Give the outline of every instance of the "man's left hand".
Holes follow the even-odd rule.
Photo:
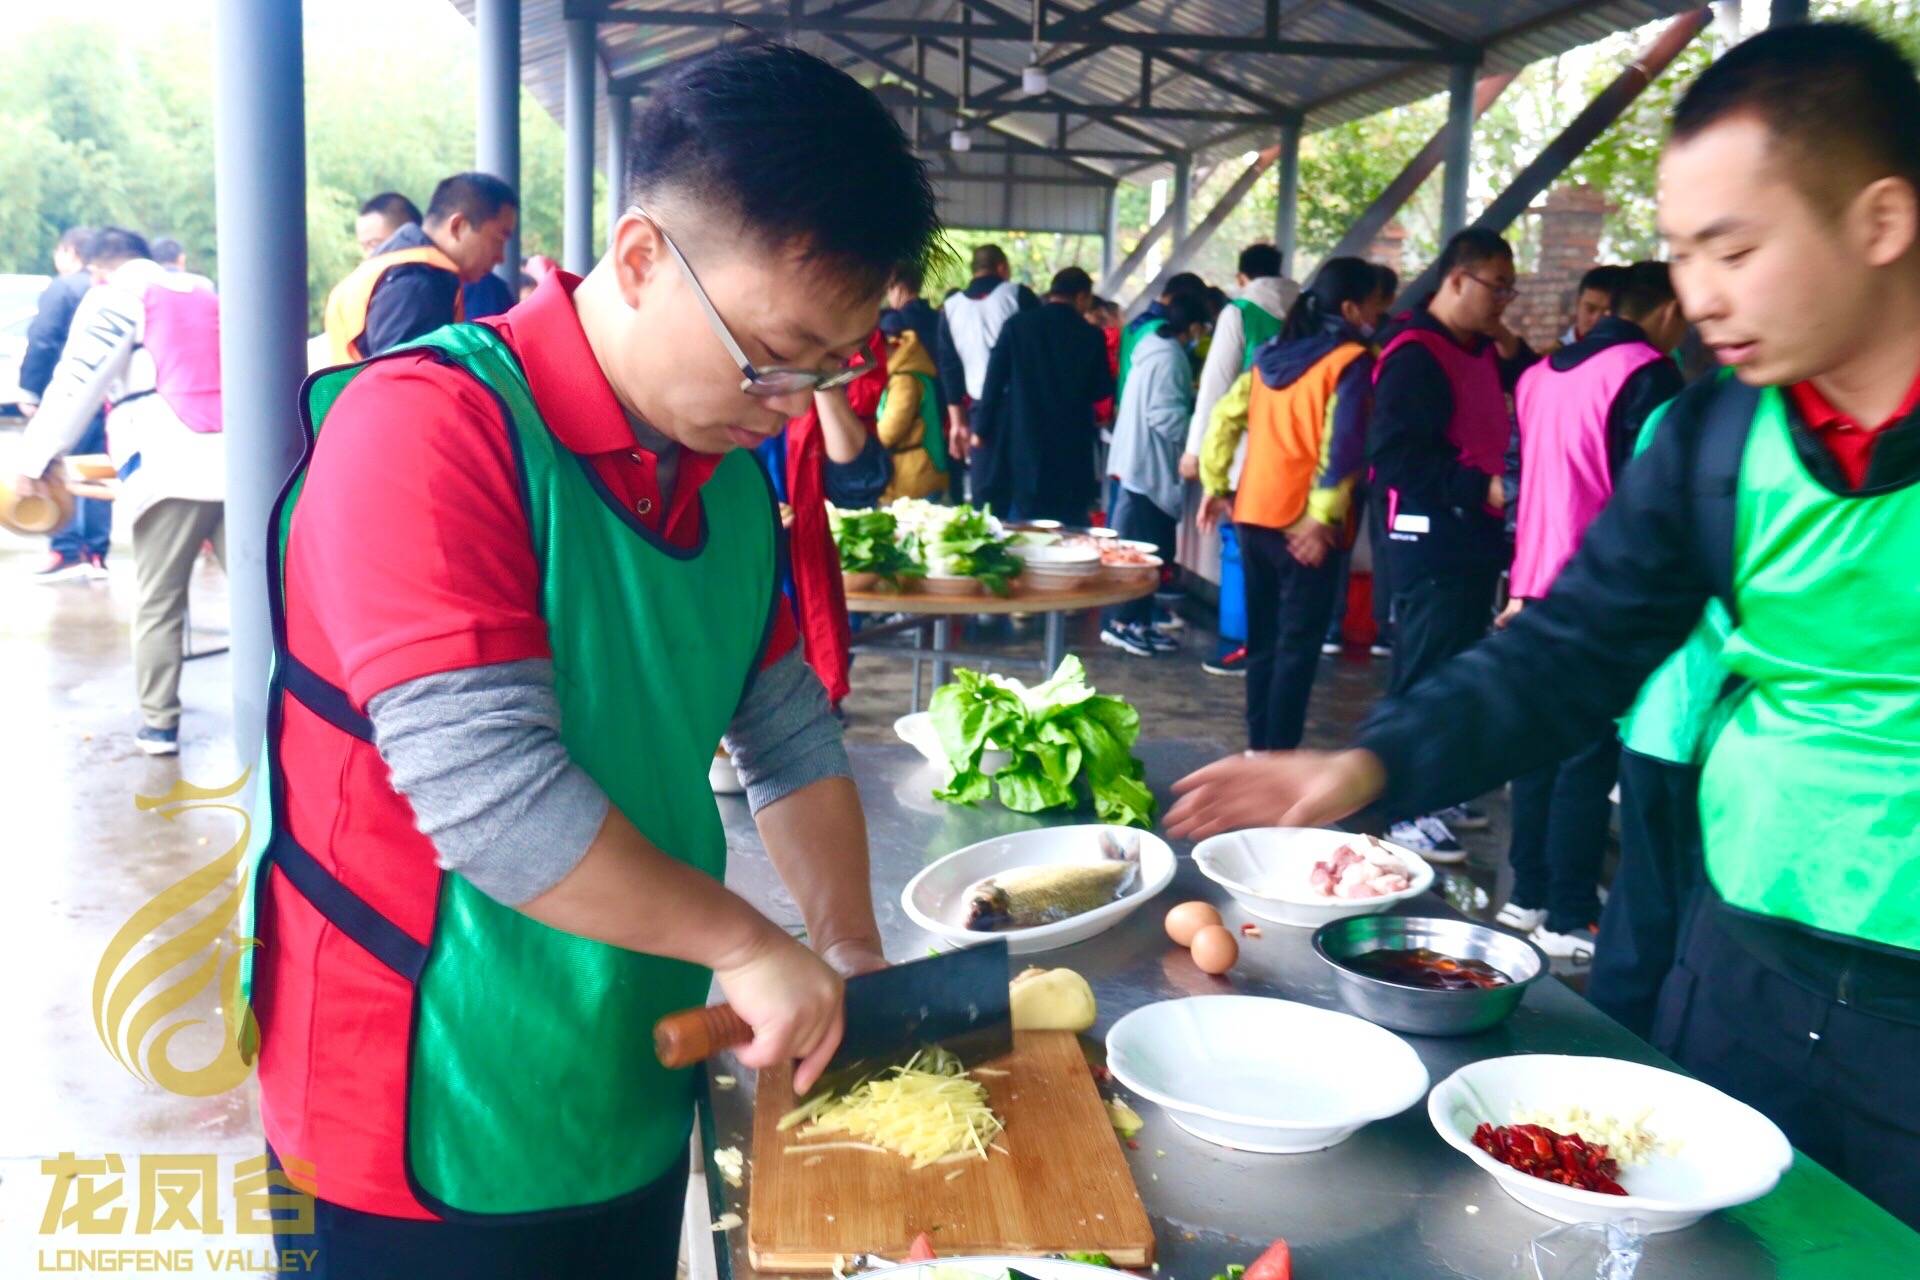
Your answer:
[[[820,953],[823,960],[843,977],[850,978],[886,968],[889,964],[877,939],[847,939],[830,945]]]
[[[12,486],[16,496],[22,498],[47,496],[49,492],[49,485],[44,479],[21,474],[13,477]]]

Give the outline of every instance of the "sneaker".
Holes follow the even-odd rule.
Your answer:
[[[1155,650],[1150,636],[1145,627],[1137,623],[1127,624],[1108,624],[1102,628],[1100,639],[1103,644],[1119,649],[1134,656],[1148,658],[1155,656]]]
[[[178,755],[178,729],[144,726],[136,733],[136,742],[142,752],[150,756]]]
[[[92,554],[87,557],[86,568],[87,576],[93,580],[106,581],[110,576],[104,554]]]
[[[1542,924],[1530,933],[1529,940],[1550,957],[1568,960],[1577,965],[1590,963],[1597,943],[1597,928],[1591,925],[1568,933],[1554,932]]]
[[[87,577],[89,566],[85,558],[58,552],[50,552],[47,561],[30,576],[35,583],[49,584]]]
[[[1468,855],[1445,824],[1430,816],[1423,816],[1412,820],[1394,824],[1387,833],[1387,840],[1413,851],[1430,862],[1450,864],[1464,862]]]
[[[1202,667],[1204,672],[1218,676],[1246,678],[1247,650],[1245,646],[1239,646],[1224,654],[1212,659],[1203,660]]]
[[[1381,658],[1391,658],[1393,651],[1391,642],[1383,641],[1376,641],[1369,646],[1368,652],[1372,657]]]
[[[1324,656],[1337,656],[1343,652],[1343,643],[1337,640],[1326,640],[1321,644],[1320,651]]]
[[[1187,624],[1184,618],[1177,613],[1169,611],[1166,615],[1158,619],[1154,624],[1156,628],[1171,634],[1178,634],[1184,632],[1187,628]]]
[[[1155,653],[1175,653],[1181,649],[1181,642],[1176,633],[1159,624],[1154,624],[1146,629],[1148,641]]]
[[[1525,908],[1510,902],[1500,908],[1493,921],[1497,925],[1514,930],[1524,935],[1529,935],[1544,926],[1548,913],[1545,908]]]
[[[1453,829],[1468,831],[1484,830],[1490,826],[1490,819],[1483,811],[1465,804],[1457,804],[1439,810],[1435,816]]]

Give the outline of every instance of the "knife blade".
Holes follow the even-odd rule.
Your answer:
[[[1013,1048],[1009,995],[1010,968],[1006,941],[995,940],[973,947],[911,961],[849,979],[845,988],[845,1030],[841,1043],[809,1096],[817,1096],[823,1087],[843,1088],[901,1063],[925,1048],[943,1048],[970,1065],[1001,1056]],[[667,1014],[655,1026],[655,1047],[662,1064],[672,1068],[690,1066],[752,1039],[752,1028],[725,1004]]]

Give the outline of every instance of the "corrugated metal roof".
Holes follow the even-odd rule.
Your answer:
[[[1432,47],[1420,28],[1482,51],[1482,70],[1509,70],[1700,5],[1690,0],[1282,0],[1280,39],[1416,50]],[[1267,113],[1270,105],[1301,113],[1308,131],[1368,115],[1445,90],[1449,71],[1444,63],[1211,51],[1154,53],[1152,107],[1182,111]],[[1093,151],[1208,152],[1243,149],[1267,130],[1261,122],[1153,118],[1071,119],[1070,144]],[[1267,6],[1259,0],[1140,0],[1109,13],[1104,23],[1115,30],[1219,36],[1262,36]],[[648,72],[713,46],[728,30],[611,22],[599,28],[599,49],[608,77]],[[1118,106],[1138,103],[1142,51],[1108,45],[1051,73],[1051,93],[1083,104]],[[523,83],[558,117],[563,94],[565,0],[522,0]],[[1010,181],[1022,185],[1131,173],[1135,180],[1165,174],[1167,166],[1104,156],[1016,163]],[[1011,79],[1018,105],[1018,76],[1032,54],[1026,37],[973,40],[972,102]],[[782,23],[788,9],[772,0],[616,0],[621,11],[669,10],[750,17],[761,25]],[[843,36],[801,30],[786,38],[876,83],[884,73],[849,50],[845,41],[876,50],[899,40],[900,35],[866,33]],[[859,18],[932,23],[960,22],[964,7],[958,0],[884,0],[840,6]],[[984,145],[1016,139],[1050,149],[1059,135],[1057,114],[1013,110],[974,132]],[[960,83],[955,41],[927,39],[926,80],[933,90],[956,96]],[[1053,193],[1068,225],[1034,229],[1087,230],[1087,210],[1105,199],[1097,190],[1061,183]],[[992,21],[995,10],[1025,25],[1030,11],[1020,0],[972,1],[978,21]],[[1048,0],[1047,21],[1063,22],[1096,0]],[[926,108],[924,132],[941,147],[951,116]],[[1042,46],[1043,59],[1083,52],[1081,43]],[[955,186],[954,201],[972,208],[978,199]],[[807,0],[805,13],[821,15],[827,0]],[[886,56],[899,66],[911,63],[904,47]],[[451,0],[471,20],[474,0]],[[990,157],[956,158],[971,169]]]

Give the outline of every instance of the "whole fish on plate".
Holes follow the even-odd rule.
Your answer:
[[[1035,927],[1058,922],[1114,902],[1133,889],[1139,874],[1139,846],[1137,837],[1125,845],[1105,831],[1099,840],[1103,861],[1084,864],[1050,864],[1009,869],[985,878],[967,889],[965,928],[977,931],[994,931]]]

